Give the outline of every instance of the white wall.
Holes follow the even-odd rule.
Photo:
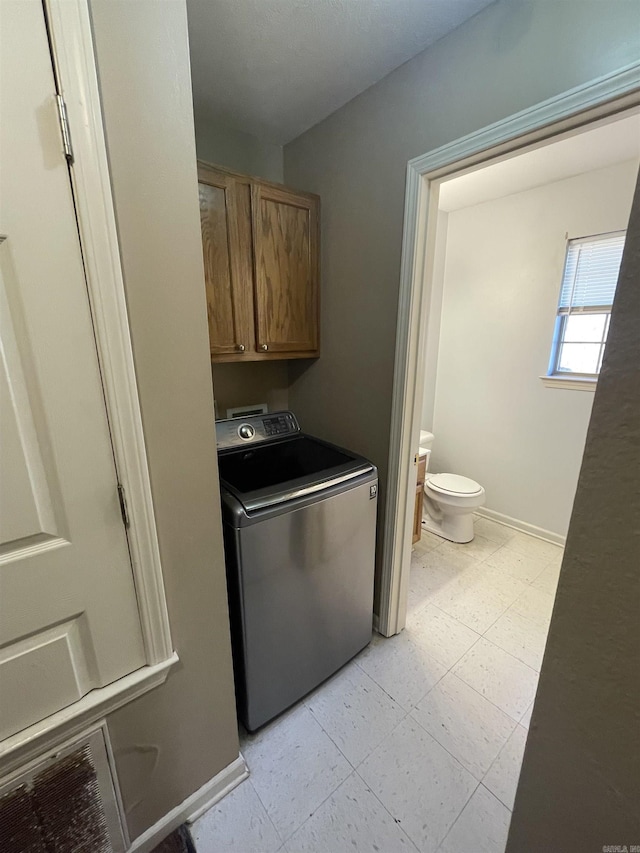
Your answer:
[[[564,536],[567,532],[593,400],[593,392],[545,387],[539,377],[547,371],[567,239],[626,228],[638,166],[634,160],[449,213],[433,423],[422,424],[436,434],[431,470],[452,471],[477,479],[486,489],[486,508]]]
[[[433,432],[435,397],[442,310],[447,243],[448,223],[448,213],[443,210],[438,210],[437,217],[432,274],[432,285],[430,307],[427,325],[427,334],[425,350],[425,369],[422,420],[421,427]]]

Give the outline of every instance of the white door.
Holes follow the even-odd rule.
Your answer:
[[[0,740],[76,701],[92,689],[105,685],[146,664],[128,546],[119,506],[117,485],[67,165],[63,152],[55,102],[55,87],[42,6],[40,0],[0,0]]]

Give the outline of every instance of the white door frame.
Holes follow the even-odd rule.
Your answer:
[[[71,174],[80,231],[81,243],[109,421],[119,481],[124,486],[130,523],[128,534],[148,664],[157,664],[173,653],[166,603],[129,327],[102,117],[92,33],[87,0],[46,0],[56,73],[66,103],[74,158]]]
[[[558,135],[640,104],[640,63],[634,63],[615,72],[568,91],[409,161],[407,171],[395,362],[381,587],[377,630],[387,637],[399,633],[405,626],[415,482],[414,456],[419,440],[428,318],[431,295],[431,271],[437,214],[438,182],[445,177]]]
[[[0,776],[25,762],[163,682],[178,659],[172,643],[137,386],[111,188],[88,0],[44,0],[57,84],[66,102],[74,160],[70,170],[88,291],[118,480],[124,488],[129,520],[127,533],[146,657],[144,667],[103,688],[93,690],[78,702],[0,743]]]

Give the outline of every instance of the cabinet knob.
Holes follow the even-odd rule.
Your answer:
[[[238,344],[236,347],[237,351],[242,352],[246,351],[245,350],[245,346],[242,344]]]
[[[260,347],[261,350],[263,351],[267,351],[268,349],[268,345],[266,344],[262,344]]]

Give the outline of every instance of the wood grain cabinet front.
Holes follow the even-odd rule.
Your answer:
[[[268,360],[317,357],[319,353],[319,198],[312,194],[296,192],[284,187],[199,163],[198,176],[203,249],[211,355],[212,361]]]

